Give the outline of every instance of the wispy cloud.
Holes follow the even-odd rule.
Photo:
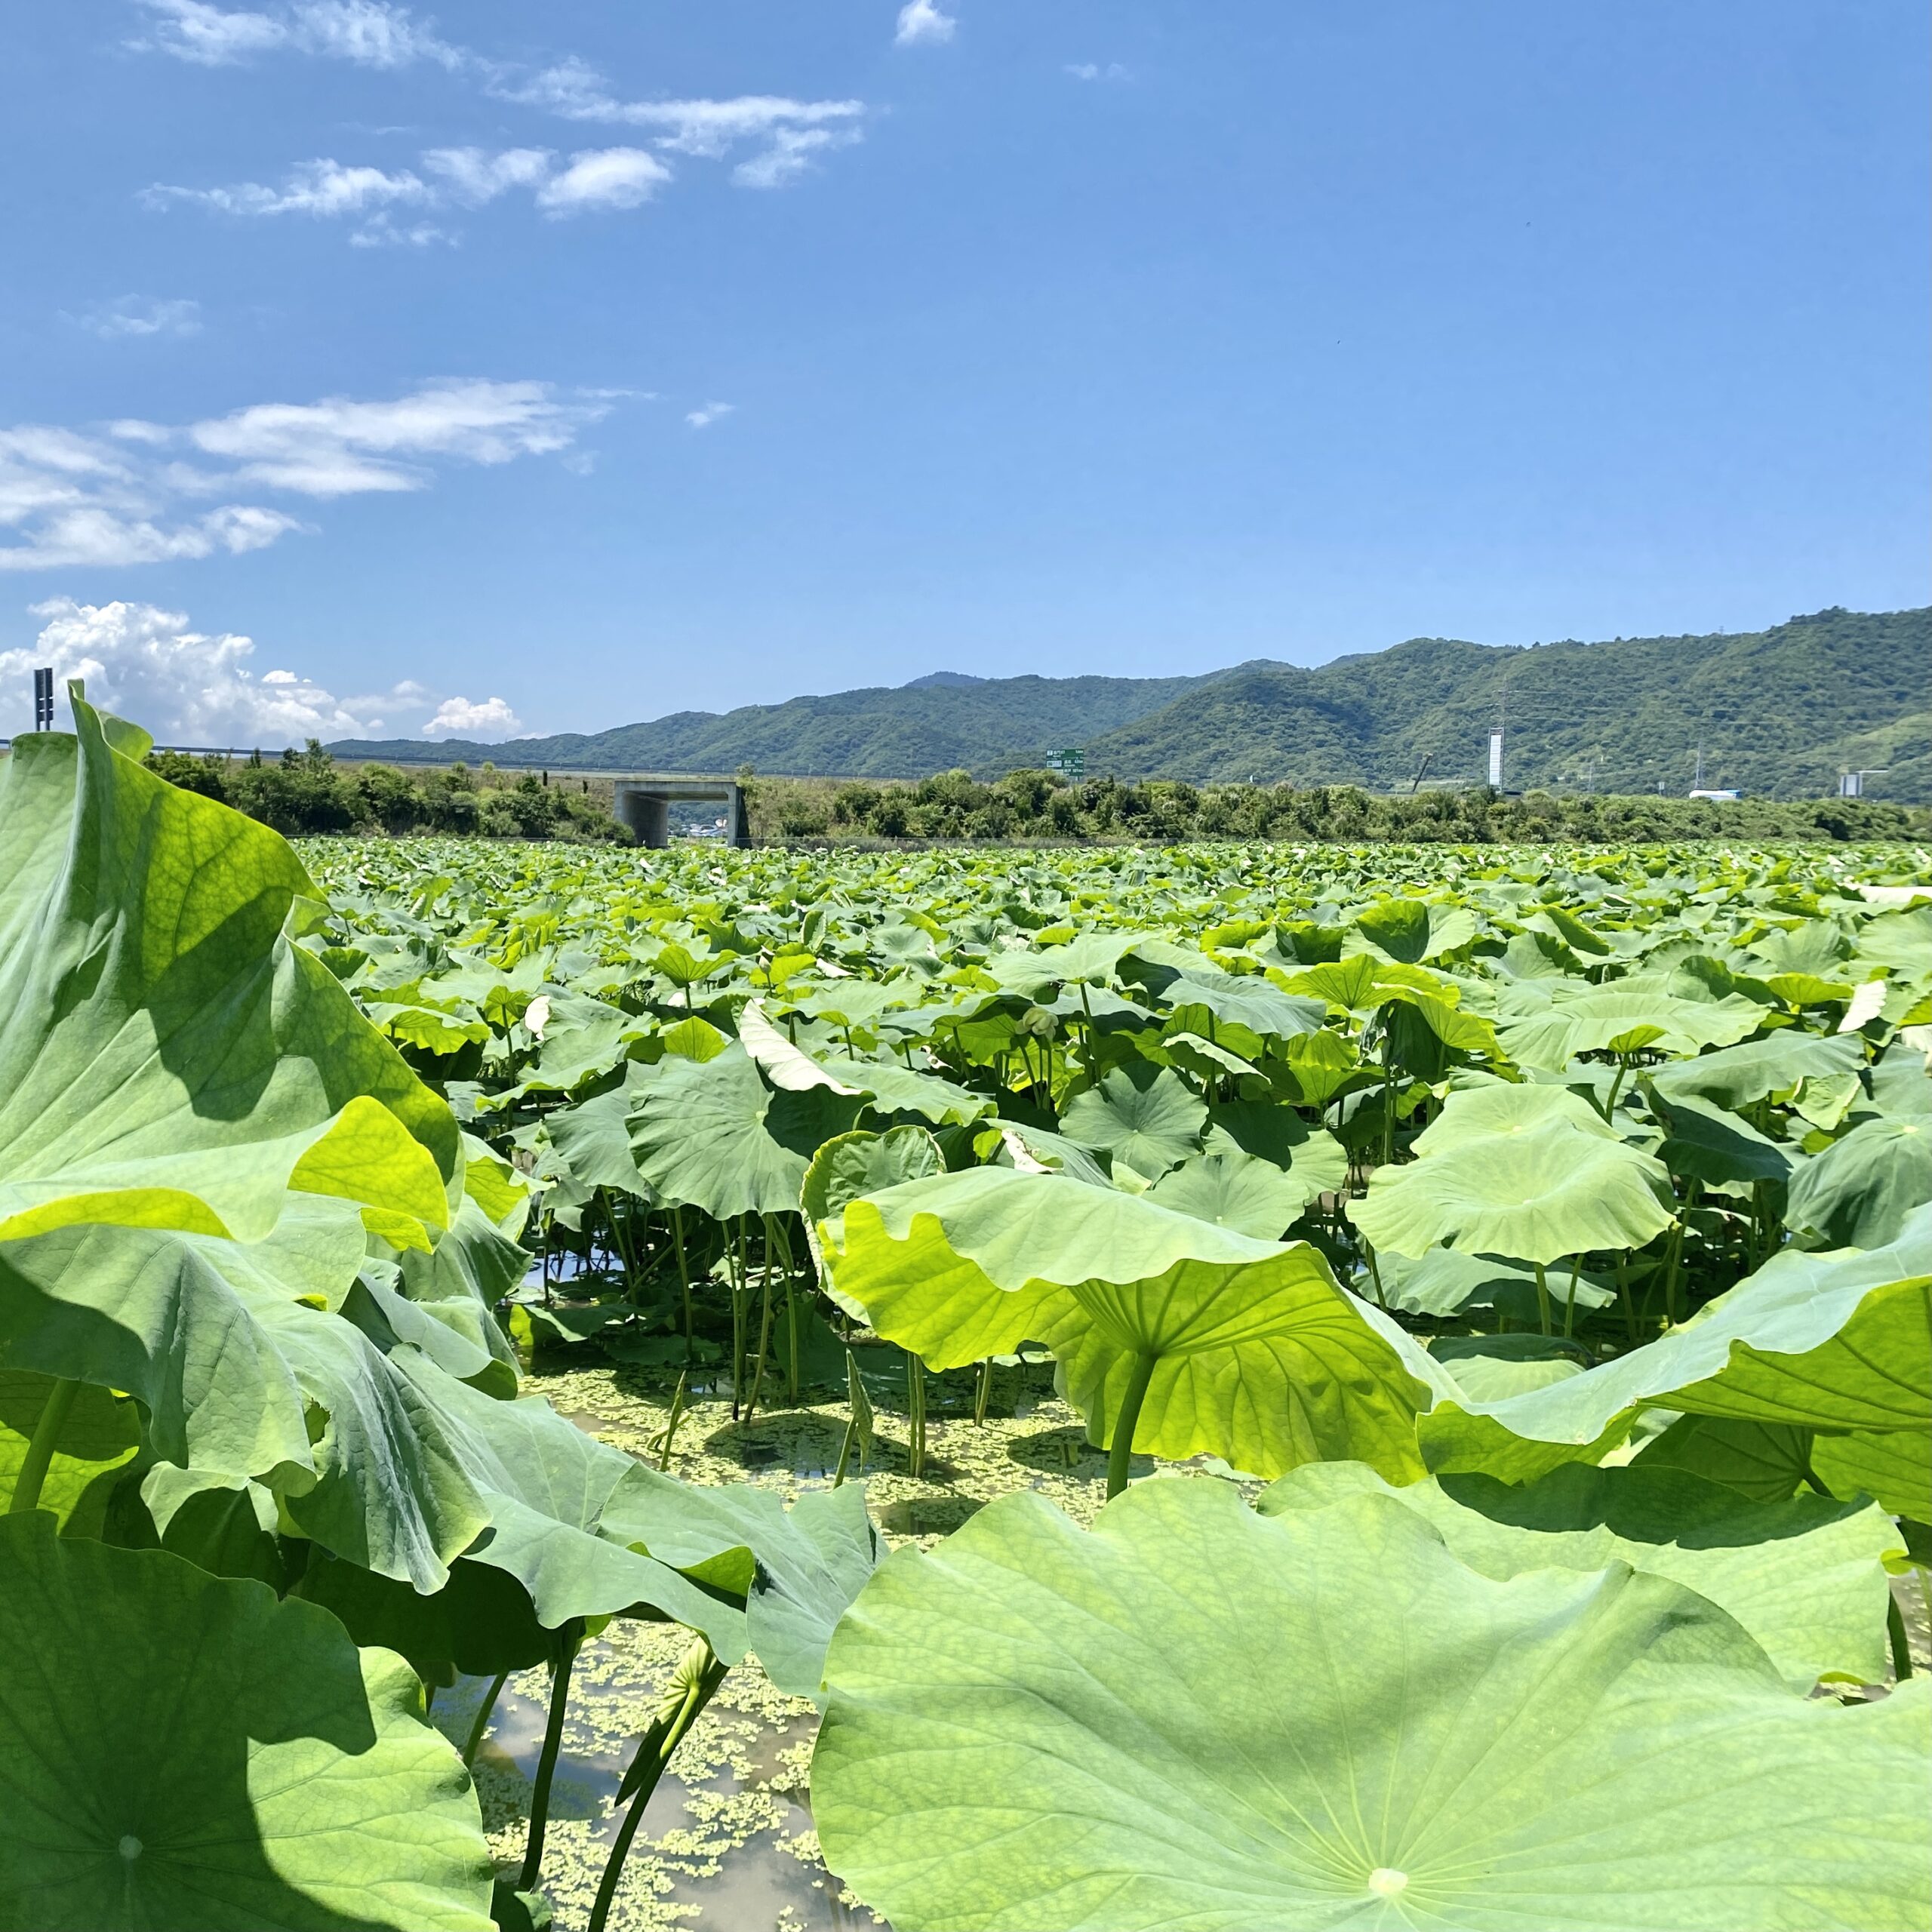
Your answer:
[[[740,186],[768,189],[785,186],[808,170],[817,154],[860,140],[857,128],[786,122],[773,116],[779,106],[813,112],[814,104],[760,103],[755,115],[742,103],[686,103],[681,108],[718,109],[716,115],[684,118],[649,149],[631,146],[577,150],[562,161],[548,148],[519,147],[495,152],[474,146],[426,149],[419,158],[422,171],[346,165],[329,157],[298,163],[275,185],[246,182],[204,188],[157,183],[141,192],[142,202],[158,211],[187,205],[244,220],[289,216],[360,222],[350,239],[361,246],[420,245],[457,240],[452,231],[429,222],[398,223],[398,211],[481,208],[515,190],[529,192],[534,208],[553,218],[595,209],[631,210],[642,205],[675,177],[661,152],[711,155],[728,153],[745,128],[755,128],[765,145],[734,168],[731,178]]]
[[[1090,62],[1066,64],[1063,70],[1069,75],[1081,82],[1089,82],[1124,81],[1130,77],[1128,69],[1118,62],[1102,64]]]
[[[371,166],[346,166],[331,158],[317,158],[293,167],[278,188],[251,182],[202,189],[157,183],[143,192],[140,200],[158,211],[176,203],[194,205],[238,217],[260,217],[294,215],[321,219],[369,216],[375,218],[358,240],[380,242],[393,235],[386,212],[394,206],[431,204],[437,196],[417,175],[407,170],[392,173]]]
[[[898,14],[894,44],[902,46],[924,44],[942,44],[952,40],[957,27],[956,17],[944,14],[934,0],[909,0]]]
[[[191,628],[186,614],[135,601],[89,605],[63,595],[28,607],[44,624],[32,646],[0,652],[0,731],[17,732],[27,728],[26,674],[30,667],[51,665],[60,690],[70,677],[84,679],[90,700],[141,724],[165,743],[275,748],[305,740],[391,731],[430,736],[448,731],[515,733],[521,722],[505,700],[445,697],[420,682],[405,678],[383,692],[340,698],[314,679],[285,667],[254,672],[255,641],[245,634],[201,632]]]
[[[291,0],[269,11],[223,8],[202,0],[136,0],[146,17],[146,32],[130,44],[138,49],[161,52],[196,65],[238,65],[257,55],[281,51],[342,60],[372,69],[397,69],[426,60],[451,69],[471,63],[475,57],[443,40],[405,8],[375,0]]]
[[[125,420],[91,431],[38,425],[0,431],[0,528],[15,534],[0,546],[0,570],[127,565],[256,550],[303,526],[297,517],[271,504],[238,500],[248,492],[326,500],[355,494],[414,491],[429,486],[440,464],[493,464],[569,450],[583,428],[608,414],[613,400],[603,395],[560,395],[545,383],[474,380],[430,383],[402,397],[374,402],[333,397],[311,405],[264,404],[178,426]]]
[[[862,137],[857,129],[810,128],[775,129],[768,146],[761,152],[736,165],[731,177],[735,185],[766,190],[785,186],[809,169],[815,154],[855,143]]]
[[[104,340],[162,335],[184,336],[198,333],[201,327],[199,304],[191,300],[156,300],[130,295],[91,307],[75,318],[81,326]]]
[[[735,405],[729,402],[713,401],[707,402],[687,413],[685,420],[693,429],[702,429],[726,415],[734,412]]]
[[[807,100],[767,94],[717,98],[625,99],[596,68],[571,55],[537,68],[496,59],[445,41],[407,8],[376,0],[294,0],[263,9],[227,9],[199,0],[134,0],[144,12],[147,32],[131,45],[206,66],[238,65],[272,52],[345,60],[370,69],[395,69],[428,60],[460,75],[495,99],[576,120],[644,129],[659,152],[712,160],[737,157],[733,180],[754,189],[785,186],[809,171],[815,155],[858,142],[866,105],[856,99]],[[385,170],[306,162],[280,189],[252,183],[205,190],[157,186],[151,198],[193,199],[235,213],[331,212],[314,204],[318,192],[355,192],[346,182],[304,178],[306,171],[329,168],[342,175],[384,177]],[[635,206],[661,180],[632,164],[607,159],[582,178],[613,184],[614,192],[579,196],[572,186],[559,187],[544,205],[552,212],[588,205]],[[900,15],[900,39],[946,39],[954,23],[927,0],[917,0]],[[479,177],[450,174],[446,191],[478,205],[510,186],[543,185],[522,173],[478,194]],[[389,175],[393,195],[398,199],[423,191],[417,177]],[[424,155],[424,166],[435,168],[434,157],[482,157],[476,148],[448,148]],[[506,149],[528,170],[546,149]],[[377,196],[384,191],[372,182],[364,192]],[[605,158],[639,151],[605,149]],[[587,157],[574,155],[567,175]],[[625,188],[614,191],[627,166]]]

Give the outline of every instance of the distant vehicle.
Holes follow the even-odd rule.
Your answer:
[[[1734,802],[1740,801],[1743,795],[1740,790],[1732,789],[1709,789],[1700,788],[1691,789],[1688,795],[1690,799],[1720,802]]]

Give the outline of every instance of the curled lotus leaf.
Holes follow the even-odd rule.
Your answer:
[[[1458,1383],[1454,1362],[1439,1361],[1389,1322],[1386,1331],[1433,1397],[1417,1425],[1423,1457],[1433,1472],[1477,1471],[1523,1481],[1566,1460],[1596,1461],[1624,1441],[1637,1414],[1645,1407],[1816,1430],[1823,1436],[1898,1435],[1922,1457],[1932,1451],[1932,1203],[1909,1215],[1899,1239],[1883,1249],[1820,1256],[1787,1250],[1664,1336],[1552,1386],[1497,1401],[1478,1401]],[[1903,1510],[1907,1502],[1876,1491],[1878,1501]]]
[[[114,748],[100,715],[77,699],[75,735],[48,733],[20,740],[0,774],[0,1242],[84,1221],[259,1238],[274,1226],[292,1187],[347,1198],[441,1225],[460,1186],[458,1131],[452,1115],[360,1013],[325,964],[289,934],[318,889],[279,835],[217,803],[176,789]]]
[[[1669,1176],[1658,1161],[1615,1137],[1561,1117],[1537,1125],[1456,1140],[1407,1164],[1378,1168],[1364,1198],[1349,1203],[1349,1217],[1377,1248],[1418,1258],[1439,1244],[1469,1254],[1507,1256],[1543,1264],[1593,1251],[1638,1248],[1671,1224]],[[1483,1101],[1494,1089],[1451,1096],[1444,1121],[1463,1100]]]
[[[1323,1457],[1359,1457],[1398,1480],[1420,1475],[1413,1419],[1420,1386],[1401,1365],[1399,1333],[1340,1287],[1312,1246],[1259,1240],[1140,1198],[1057,1175],[988,1167],[911,1183],[851,1202],[819,1231],[832,1284],[866,1312],[877,1331],[940,1370],[1015,1351],[1028,1338],[1044,1343],[1059,1360],[1062,1383],[1098,1442],[1109,1443],[1140,1367],[1146,1377],[1131,1444],[1137,1451],[1179,1459],[1205,1452],[1266,1475]]]

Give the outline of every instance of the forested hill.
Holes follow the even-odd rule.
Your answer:
[[[728,773],[747,763],[767,773],[912,778],[957,768],[995,771],[1040,762],[1050,752],[1132,724],[1205,679],[1019,677],[983,681],[943,672],[900,688],[873,688],[741,708],[723,715],[688,711],[591,735],[565,734],[488,745],[466,740],[343,740],[329,747],[340,757],[403,761],[493,759],[499,766],[577,766],[592,769]]]
[[[1872,794],[1915,801],[1932,798],[1932,610],[1876,614],[1828,611],[1760,632],[1502,648],[1426,638],[1307,669],[1265,663],[1240,666],[1086,746],[1089,771],[1109,768],[1124,775],[1255,778],[1312,784],[1346,779],[1378,790],[1408,786],[1426,755],[1430,780],[1481,779],[1489,731],[1507,708],[1507,786],[1683,793],[1690,788],[1701,742],[1705,783],[1774,796],[1818,796],[1847,768],[1890,768]]]
[[[854,691],[716,714],[688,712],[589,736],[568,734],[498,744],[349,740],[331,747],[342,757],[632,769],[730,771],[747,763],[764,772],[912,777],[959,767],[983,774],[1038,763],[1060,746],[1082,746],[1089,776],[1358,783],[1376,789],[1406,789],[1427,757],[1426,783],[1481,781],[1489,729],[1507,708],[1509,786],[1683,793],[1702,743],[1706,783],[1773,796],[1817,796],[1847,768],[1890,768],[1867,783],[1870,795],[1914,801],[1932,800],[1932,610],[1863,614],[1834,608],[1757,632],[1507,647],[1424,638],[1308,669],[1260,660],[1195,677],[1160,679],[928,677],[907,688]]]

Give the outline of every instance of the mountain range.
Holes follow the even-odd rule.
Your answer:
[[[724,714],[688,712],[590,734],[565,734],[494,743],[348,740],[329,747],[343,758],[404,762],[494,761],[500,767],[721,773],[748,764],[768,774],[912,779],[960,767],[982,776],[1041,764],[1063,748],[1082,751],[1088,777],[1358,784],[1377,791],[1484,780],[1490,729],[1504,725],[1507,788],[1683,793],[1694,783],[1700,746],[1703,783],[1776,797],[1817,796],[1835,789],[1841,771],[1866,768],[1867,795],[1915,802],[1932,799],[1932,608],[1868,614],[1833,608],[1758,632],[1506,646],[1424,638],[1306,668],[1261,660],[1194,675],[1146,678],[930,673],[909,683],[745,706]]]

